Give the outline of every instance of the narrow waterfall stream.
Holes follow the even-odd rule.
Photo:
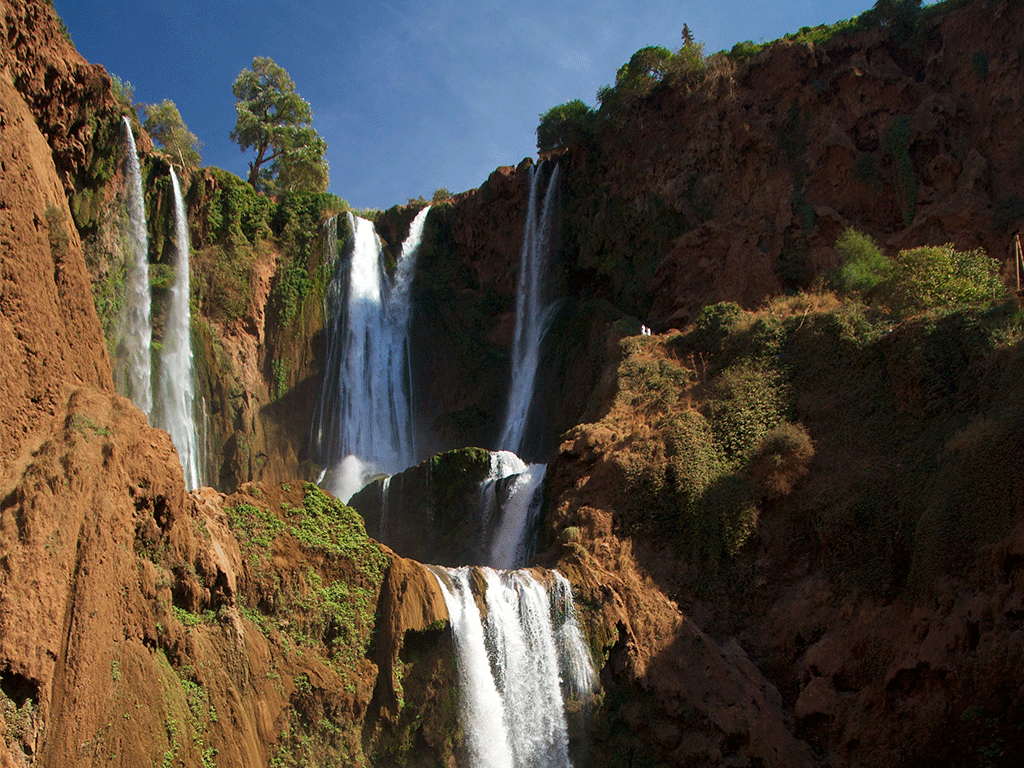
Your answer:
[[[122,241],[127,257],[126,294],[124,308],[118,323],[114,375],[117,391],[126,396],[149,418],[153,405],[151,373],[151,301],[149,281],[148,242],[140,167],[134,139],[130,124],[126,116],[123,120],[127,154],[125,163],[126,201],[127,216],[122,232]]]
[[[517,287],[515,332],[512,353],[512,374],[509,399],[503,428],[497,447],[522,454],[540,358],[540,347],[555,306],[546,295],[548,261],[552,246],[551,238],[560,167],[556,164],[549,177],[543,199],[539,198],[541,171],[536,165],[530,167],[530,188],[527,215],[524,227]]]
[[[408,340],[409,306],[409,286],[414,272],[415,258],[430,207],[420,210],[402,247],[394,280],[389,280],[382,264],[382,247],[372,223],[348,213],[348,219],[353,235],[351,253],[345,260],[336,258],[337,220],[328,223],[327,258],[337,260],[334,277],[325,294],[325,316],[329,318],[327,349],[327,372],[314,419],[314,447],[324,465],[332,468],[323,482],[333,494],[346,502],[373,474],[398,472],[416,461],[410,394]]]
[[[481,510],[484,517],[484,530],[489,532],[488,541],[484,543],[489,555],[488,565],[501,569],[514,569],[526,566],[532,554],[533,535],[542,500],[541,490],[547,466],[543,464],[527,464],[510,451],[491,452],[491,468],[488,478],[481,484]]]
[[[183,469],[187,490],[195,489],[201,485],[201,459],[194,413],[195,405],[195,377],[190,329],[190,271],[189,267],[190,243],[186,213],[178,179],[172,165],[170,171],[174,200],[174,241],[175,247],[174,276],[159,359],[158,385],[158,398],[154,405],[154,423],[169,433],[178,452]]]

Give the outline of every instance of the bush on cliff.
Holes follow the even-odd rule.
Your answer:
[[[543,152],[566,148],[593,140],[595,134],[597,113],[581,100],[577,99],[554,107],[541,115],[541,121],[536,130],[538,151]]]
[[[999,263],[980,249],[957,251],[951,243],[940,246],[928,246],[902,250],[892,260],[885,256],[870,237],[848,228],[835,245],[843,264],[829,278],[830,285],[842,294],[856,295],[872,303],[880,304],[902,316],[940,307],[950,307],[992,300],[1006,293],[999,275]]]
[[[981,249],[956,251],[951,242],[941,246],[920,247],[901,251],[894,260],[895,274],[882,287],[885,302],[892,308],[903,313],[919,312],[936,307],[961,305],[992,300],[1006,292],[998,273],[999,264]]]
[[[841,260],[841,265],[830,280],[833,287],[842,294],[858,294],[863,297],[868,298],[879,285],[893,276],[894,268],[892,262],[882,253],[872,238],[849,227],[842,234],[836,244],[836,249]]]

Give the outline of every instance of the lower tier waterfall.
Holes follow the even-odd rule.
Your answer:
[[[488,568],[447,568],[431,567],[445,597],[456,649],[462,704],[462,718],[468,762],[474,768],[567,768],[571,767],[565,701],[580,698],[594,689],[595,677],[588,650],[577,625],[570,586],[558,572],[498,571]],[[482,585],[482,594],[474,594],[474,582]],[[477,598],[487,607],[482,616]]]
[[[527,464],[510,451],[491,452],[491,471],[481,486],[481,506],[486,534],[484,545],[489,554],[488,563],[494,568],[509,569],[524,567],[533,553],[533,545],[542,499],[542,486],[547,466],[543,464]]]

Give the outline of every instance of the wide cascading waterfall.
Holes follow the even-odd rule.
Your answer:
[[[353,243],[347,263],[338,263],[333,280],[325,294],[325,316],[329,318],[327,369],[314,423],[314,447],[323,465],[335,467],[326,485],[337,497],[346,500],[378,472],[393,473],[413,464],[416,458],[412,410],[408,335],[410,287],[416,256],[429,208],[424,208],[415,218],[403,247],[393,283],[386,275],[382,262],[382,246],[371,222],[348,213]],[[336,233],[326,238],[329,248],[336,237]]]
[[[579,699],[594,690],[595,676],[576,621],[569,583],[556,571],[542,575],[529,571],[496,571],[490,568],[476,569],[481,579],[473,580],[471,568],[446,569],[431,567],[445,597],[455,642],[462,695],[462,718],[469,764],[476,768],[570,768],[565,702],[569,698]],[[473,592],[473,581],[483,581],[483,601],[487,609],[483,619]]]
[[[121,234],[127,254],[126,294],[123,313],[119,319],[115,367],[115,383],[119,392],[130,398],[147,417],[151,414],[153,403],[151,376],[151,302],[149,282],[148,241],[140,167],[134,139],[130,124],[126,116],[123,120],[127,154],[125,165],[127,218]]]
[[[504,425],[498,443],[498,448],[522,454],[539,363],[541,342],[548,327],[556,305],[548,301],[546,286],[559,172],[559,167],[556,163],[549,178],[543,200],[539,199],[541,172],[536,166],[530,168],[530,188],[527,214],[524,229],[517,287],[515,332],[512,353],[512,375],[509,398]]]
[[[195,383],[190,328],[190,271],[189,266],[190,244],[186,214],[179,182],[172,166],[170,171],[174,200],[174,275],[159,359],[158,399],[154,406],[154,418],[156,425],[166,430],[170,435],[180,458],[187,488],[191,490],[200,486],[202,461],[194,415]]]

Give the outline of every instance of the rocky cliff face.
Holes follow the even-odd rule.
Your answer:
[[[571,579],[603,688],[591,711],[570,712],[582,765],[1010,765],[1024,745],[1021,692],[1024,539],[1019,465],[1021,326],[1014,307],[976,308],[897,319],[825,293],[763,301],[808,284],[836,260],[831,245],[847,224],[871,232],[892,248],[946,240],[1001,256],[1024,211],[1013,185],[1020,170],[1020,3],[977,1],[937,18],[912,45],[881,29],[817,46],[778,44],[737,69],[723,63],[693,92],[658,88],[627,117],[620,133],[564,154],[556,286],[564,300],[543,353],[545,403],[536,457],[550,457],[540,566],[557,567]],[[409,556],[451,550],[443,536],[406,535],[393,552],[367,537],[361,518],[302,481],[315,473],[304,446],[320,376],[324,254],[315,241],[326,201],[277,207],[216,170],[197,174],[189,182],[204,368],[220,488],[186,492],[171,441],[113,389],[108,356],[91,290],[106,274],[97,260],[118,182],[115,127],[121,116],[105,73],[77,56],[45,3],[0,0],[5,78],[0,76],[0,373],[6,384],[0,402],[0,765],[457,765],[462,739],[448,616],[434,578]],[[415,369],[424,443],[432,451],[492,441],[502,416],[514,319],[514,287],[529,185],[525,165],[497,170],[482,187],[437,206],[430,219],[416,284]],[[484,464],[469,450],[411,469],[401,493],[429,521],[439,503],[457,527]],[[405,237],[412,209],[381,213],[380,230],[392,249]],[[148,154],[150,209],[162,210],[158,155]],[[638,337],[640,320],[686,332]],[[435,467],[462,478],[438,486]],[[155,262],[164,246],[155,217]]]
[[[1005,259],[1024,212],[1017,181],[1022,171],[1019,35],[1021,7],[1012,2],[975,2],[928,22],[912,39],[901,39],[888,28],[834,38],[820,45],[781,42],[766,49],[744,66],[718,59],[698,88],[659,88],[622,118],[621,128],[595,145],[574,149],[569,161],[565,243],[581,282],[658,329],[684,326],[702,306],[729,299],[751,309],[779,291],[805,288],[836,259],[831,246],[847,225],[866,231],[893,249],[954,241],[960,248],[984,247],[994,258]]]

